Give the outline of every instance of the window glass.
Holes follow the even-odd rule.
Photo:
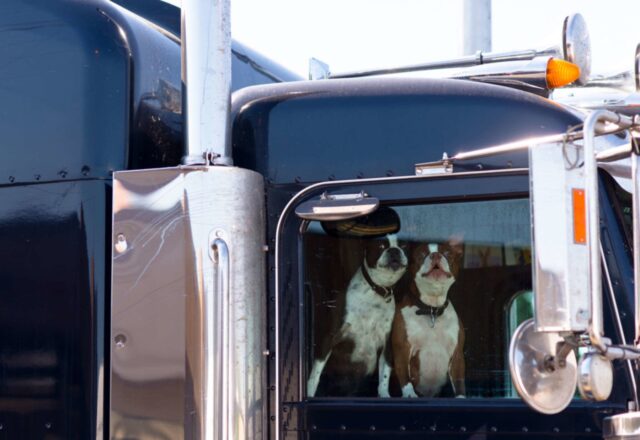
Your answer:
[[[469,397],[515,397],[508,373],[508,340],[519,323],[532,316],[530,222],[529,199],[499,200],[381,207],[385,215],[373,213],[358,226],[312,222],[301,236],[306,335],[307,379],[307,397],[451,397],[463,395]],[[387,228],[391,212],[397,220],[396,228]]]

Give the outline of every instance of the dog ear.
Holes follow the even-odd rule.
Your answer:
[[[411,242],[410,249],[410,271],[414,274],[418,272],[424,261],[429,252],[428,244],[424,243]]]

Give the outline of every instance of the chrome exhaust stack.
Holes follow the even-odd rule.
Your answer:
[[[155,432],[166,438],[203,440],[262,439],[267,437],[266,395],[263,384],[266,376],[266,322],[265,217],[263,176],[255,172],[232,166],[229,136],[229,115],[231,78],[229,0],[183,0],[182,19],[182,45],[183,110],[185,129],[185,154],[182,165],[161,169],[117,171],[113,179],[110,432],[113,439],[134,438],[141,432]]]
[[[184,165],[231,165],[229,134],[229,120],[231,80],[230,0],[182,0],[181,27],[182,42],[181,51],[181,71],[183,91],[183,112],[185,123],[185,136],[186,154],[183,159]]]

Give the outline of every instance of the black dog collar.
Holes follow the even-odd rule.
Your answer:
[[[431,317],[431,325],[432,329],[435,325],[436,318],[442,315],[449,304],[449,299],[447,298],[445,302],[442,306],[438,307],[429,306],[423,302],[418,298],[415,298],[418,303],[418,310],[415,311],[416,315],[427,315]]]
[[[363,264],[361,267],[362,274],[369,285],[373,290],[381,296],[386,299],[393,293],[393,288],[388,288],[378,285],[374,283]]]

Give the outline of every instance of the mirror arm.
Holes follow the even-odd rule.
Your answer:
[[[598,172],[595,148],[595,137],[599,123],[606,122],[615,124],[621,128],[629,128],[636,122],[636,118],[631,118],[605,110],[598,110],[591,113],[586,119],[583,126],[585,178],[586,182],[585,186],[587,195],[586,199],[588,246],[590,273],[591,314],[588,332],[591,344],[605,355],[609,348],[603,339],[604,331],[603,323],[601,261],[599,251],[600,241],[599,218],[598,181]]]

